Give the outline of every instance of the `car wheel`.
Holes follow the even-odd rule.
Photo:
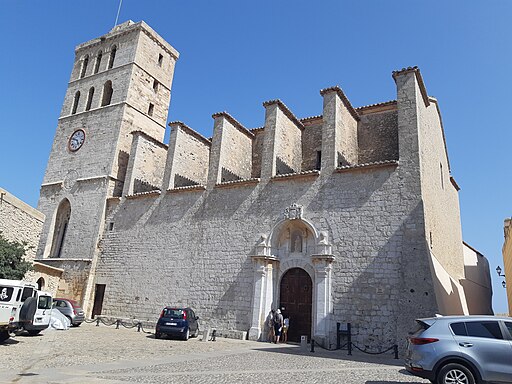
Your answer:
[[[437,381],[438,384],[475,384],[475,379],[473,373],[466,367],[460,364],[455,363],[451,363],[442,367],[438,374]]]
[[[196,328],[195,332],[194,332],[192,337],[197,338],[199,334],[199,328]]]
[[[160,339],[162,337],[161,333],[157,332],[155,334],[155,339]]]
[[[41,331],[42,330],[28,330],[28,332],[30,336],[34,336],[38,335]]]
[[[70,324],[74,327],[79,327],[81,323],[75,323],[73,324],[74,323]]]
[[[0,331],[0,342],[3,342],[10,338],[10,333],[7,331]]]
[[[184,339],[185,341],[189,339],[190,337],[190,331],[188,328],[187,330],[183,337],[183,341]]]

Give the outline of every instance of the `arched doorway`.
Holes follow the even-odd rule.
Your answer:
[[[288,341],[300,342],[301,335],[307,335],[309,341],[311,337],[312,313],[312,281],[308,273],[304,270],[300,268],[291,268],[283,275],[280,286],[280,306],[283,310],[285,317],[289,317],[290,321],[290,327],[288,333]]]
[[[45,282],[43,277],[41,277],[36,281],[38,282],[36,282],[38,286],[38,290],[43,290],[45,287]]]

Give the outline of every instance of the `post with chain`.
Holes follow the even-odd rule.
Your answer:
[[[116,321],[116,329],[119,329],[119,326],[121,321],[122,320],[118,319]]]

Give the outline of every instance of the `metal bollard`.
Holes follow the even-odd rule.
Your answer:
[[[140,332],[141,330],[142,325],[141,322],[138,322],[137,325],[137,332]]]
[[[394,353],[394,359],[398,359],[398,345],[395,344],[393,347]]]
[[[120,319],[117,319],[116,322],[116,329],[119,329],[120,321]]]
[[[100,318],[97,318],[96,321],[96,326],[98,327],[100,322]]]
[[[350,341],[349,340],[347,345],[348,351],[348,355],[352,355],[352,342]]]
[[[311,338],[311,348],[310,352],[314,353],[314,346],[315,342],[313,338]]]

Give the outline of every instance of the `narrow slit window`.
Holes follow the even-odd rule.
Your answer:
[[[148,110],[148,114],[149,116],[153,116],[154,109],[154,105],[155,104],[151,103],[150,102]]]
[[[92,103],[94,92],[94,87],[91,87],[89,90],[88,95],[87,102],[85,110],[88,111],[90,110]]]
[[[116,54],[117,50],[117,47],[114,45],[111,49],[108,66],[108,69],[111,69],[113,67]]]
[[[77,110],[78,105],[80,97],[80,91],[77,91],[75,94],[73,102],[72,110],[71,114],[75,114]]]
[[[320,170],[321,168],[321,159],[322,159],[321,155],[321,151],[317,151],[316,154],[316,164],[315,168],[316,170]]]
[[[153,83],[153,89],[156,94],[158,91],[159,86],[159,82],[156,80],[154,80]]]
[[[159,54],[158,59],[158,65],[161,66],[162,66],[163,60],[163,55],[161,54]]]
[[[103,89],[103,94],[101,106],[105,106],[110,105],[113,92],[112,83],[109,79],[109,81],[105,82]]]
[[[97,56],[94,70],[94,74],[98,73],[100,68],[102,57],[102,53],[100,50]]]
[[[440,175],[441,185],[442,189],[444,189],[444,185],[443,172],[443,167],[441,162],[440,165]]]
[[[80,76],[80,78],[82,78],[84,77],[86,73],[89,60],[89,56],[86,56],[83,61]]]

